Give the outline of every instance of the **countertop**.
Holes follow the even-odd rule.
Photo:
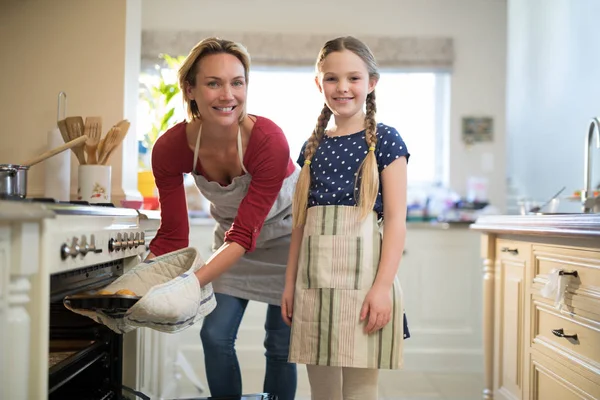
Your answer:
[[[38,221],[47,218],[54,218],[55,214],[51,211],[47,209],[42,205],[16,201],[4,201],[0,200],[0,221],[5,221],[9,222],[16,221]]]
[[[422,221],[407,221],[407,229],[425,229],[440,230],[463,229],[467,229],[472,222],[446,222],[432,221],[428,222]]]
[[[160,220],[160,211],[158,210],[146,210],[140,209],[142,210],[137,210],[138,213],[141,221],[145,219],[148,220]]]
[[[467,229],[472,222],[443,222],[433,221],[429,222],[421,221],[407,221],[407,229],[430,229],[439,230],[462,229]],[[215,220],[210,217],[196,217],[188,219],[191,226],[212,226],[215,224]],[[160,220],[160,211],[150,210],[138,210],[141,219]]]
[[[483,216],[477,219],[475,223],[470,226],[471,229],[486,232],[540,235],[563,236],[570,236],[600,237],[600,214],[552,214],[550,215],[507,215]]]

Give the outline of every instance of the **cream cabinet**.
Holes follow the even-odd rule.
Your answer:
[[[495,312],[496,339],[494,345],[495,372],[494,387],[499,399],[522,399],[524,351],[525,347],[523,332],[525,323],[524,308],[526,273],[531,246],[529,243],[518,242],[499,239],[496,244],[499,251],[495,261],[495,289],[496,293]]]
[[[404,305],[409,327],[411,338],[404,342],[404,369],[423,371],[480,372],[483,359],[482,348],[482,309],[481,302],[482,296],[478,253],[479,235],[463,224],[448,224],[408,223],[404,254],[401,261],[398,274],[403,291]]]
[[[481,255],[484,261],[484,332],[485,382],[484,399],[539,400],[600,399],[600,215],[574,215],[570,216],[514,216],[482,217],[471,228],[482,232]],[[558,271],[565,282],[563,300],[559,300],[555,293],[548,297],[542,295],[542,289],[548,284],[551,271]]]

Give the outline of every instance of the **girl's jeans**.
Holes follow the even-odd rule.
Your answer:
[[[215,397],[236,396],[242,395],[242,384],[241,373],[235,349],[235,342],[237,334],[248,300],[222,294],[216,293],[217,306],[214,311],[205,318],[200,334],[203,345],[205,358],[205,368],[211,396]],[[282,320],[280,306],[268,305],[265,326],[265,338],[264,342],[266,361],[266,368],[263,391],[272,395],[276,395],[279,400],[293,400],[295,396],[297,381],[296,365],[287,362],[289,349],[290,329]]]

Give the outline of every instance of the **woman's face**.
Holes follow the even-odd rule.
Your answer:
[[[247,95],[247,89],[244,66],[238,58],[230,54],[222,53],[205,56],[199,61],[195,87],[187,86],[186,94],[189,101],[195,100],[203,121],[225,126],[237,123],[244,109]]]

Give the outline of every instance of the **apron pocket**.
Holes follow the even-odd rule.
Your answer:
[[[375,278],[372,246],[365,246],[364,238],[357,236],[329,235],[310,235],[303,238],[301,258],[299,262],[302,285],[304,289],[330,288],[341,289],[369,289]]]

